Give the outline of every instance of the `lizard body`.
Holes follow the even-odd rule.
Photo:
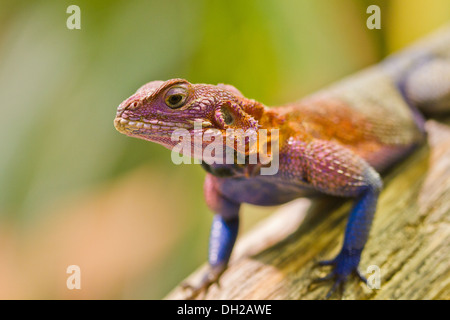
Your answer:
[[[450,111],[450,32],[444,30],[441,35],[430,38],[431,50],[421,51],[420,44],[391,57],[379,64],[301,100],[284,106],[269,108],[257,101],[245,98],[237,89],[229,85],[192,84],[185,80],[154,81],[145,85],[118,107],[115,122],[116,129],[125,134],[158,143],[170,149],[177,144],[170,138],[176,129],[186,129],[193,137],[200,132],[192,125],[196,121],[202,121],[201,135],[213,128],[225,139],[226,129],[279,129],[279,168],[275,175],[260,175],[261,164],[202,164],[207,172],[204,187],[205,198],[209,208],[215,213],[211,230],[209,253],[210,270],[199,284],[191,287],[193,297],[218,280],[226,268],[238,232],[240,204],[245,203],[260,205],[273,205],[285,203],[296,198],[323,193],[335,196],[353,198],[354,202],[346,229],[342,249],[334,259],[321,264],[334,266],[327,279],[335,279],[330,294],[344,283],[352,272],[360,276],[357,269],[362,251],[367,241],[378,198],[382,188],[382,181],[379,175],[425,141],[424,118],[418,110],[430,113]]]

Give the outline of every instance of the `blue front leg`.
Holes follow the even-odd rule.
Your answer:
[[[366,282],[365,278],[359,273],[358,268],[362,251],[368,239],[370,229],[374,215],[379,194],[382,187],[381,180],[378,179],[372,182],[356,200],[355,204],[352,209],[350,214],[345,233],[343,246],[339,254],[333,260],[323,261],[319,265],[332,265],[333,269],[330,274],[318,280],[335,279],[334,285],[326,297],[328,298],[337,289],[341,287],[346,281],[349,275],[353,273],[357,275],[362,280]]]
[[[215,213],[212,224],[210,233],[208,257],[209,265],[209,269],[204,275],[200,283],[194,286],[186,284],[182,285],[191,290],[191,294],[190,298],[194,298],[199,294],[206,291],[213,283],[217,283],[220,277],[227,267],[229,259],[237,237],[239,225],[239,214],[240,204],[232,201],[228,199],[218,192],[216,186],[217,181],[208,173],[205,182],[204,190],[206,201],[210,209]]]
[[[212,269],[224,269],[228,262],[238,233],[239,221],[239,216],[226,219],[220,214],[216,214],[213,219],[210,236],[209,245],[209,263]]]

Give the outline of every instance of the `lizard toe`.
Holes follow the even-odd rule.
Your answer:
[[[342,250],[334,259],[330,260],[322,261],[318,262],[318,266],[332,266],[332,269],[329,274],[321,278],[318,278],[313,281],[314,283],[320,282],[333,281],[333,284],[330,290],[327,294],[325,298],[328,299],[335,293],[338,292],[342,295],[344,291],[345,284],[349,279],[352,274],[356,275],[361,281],[366,282],[366,278],[359,272],[358,267],[359,262],[360,258],[360,252]]]

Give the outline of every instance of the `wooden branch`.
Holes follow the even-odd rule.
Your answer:
[[[372,291],[364,284],[353,279],[347,284],[343,299],[450,299],[450,126],[431,121],[426,124],[429,135],[429,147],[423,147],[389,173],[384,180],[385,186],[380,198],[369,241],[363,253],[359,269],[364,272],[369,265],[377,265],[381,271],[381,289]],[[222,276],[219,289],[215,284],[203,298],[210,299],[322,299],[329,289],[330,283],[314,284],[313,279],[325,275],[328,267],[316,268],[315,261],[334,257],[340,249],[350,203],[331,198],[322,198],[314,200],[300,199],[282,207],[276,213],[259,224],[250,232],[239,239],[228,270]],[[186,293],[179,286],[168,295],[166,299],[185,299]],[[206,269],[205,265],[185,281],[196,283]]]

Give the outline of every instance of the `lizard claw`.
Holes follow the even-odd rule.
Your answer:
[[[328,260],[317,262],[318,266],[332,266],[333,268],[331,272],[325,276],[321,278],[317,278],[312,281],[316,283],[319,282],[323,282],[331,280],[334,282],[330,290],[326,295],[325,299],[329,299],[335,292],[339,291],[340,295],[343,293],[345,284],[351,274],[355,274],[361,281],[367,283],[366,279],[359,271],[357,267],[359,263],[360,257],[360,251],[355,252],[343,250],[332,260]]]
[[[333,265],[335,264],[334,260],[336,259],[331,259],[333,260],[326,260],[318,261],[317,264],[319,266],[324,266]]]
[[[312,280],[315,284],[316,283],[328,281],[334,279],[334,275],[332,272],[323,277],[316,278]]]
[[[198,285],[192,285],[188,283],[184,282],[180,285],[183,290],[189,291],[189,293],[186,297],[186,300],[192,300],[196,298],[201,294],[206,294],[210,287],[215,284],[220,287],[219,281],[220,277],[225,270],[222,266],[221,268],[212,268],[207,271]]]
[[[206,293],[209,287],[210,286],[197,285],[195,286],[185,282],[184,281],[181,285],[181,286],[184,291],[188,291],[188,293],[186,295],[186,300],[193,300],[203,292],[205,292]]]
[[[334,270],[329,273],[326,276],[313,279],[313,283],[318,283],[330,281],[334,281],[331,288],[328,292],[325,297],[325,299],[329,299],[335,292],[339,291],[339,294],[342,295],[343,291],[344,284],[347,280],[347,278],[340,277],[336,274]]]

